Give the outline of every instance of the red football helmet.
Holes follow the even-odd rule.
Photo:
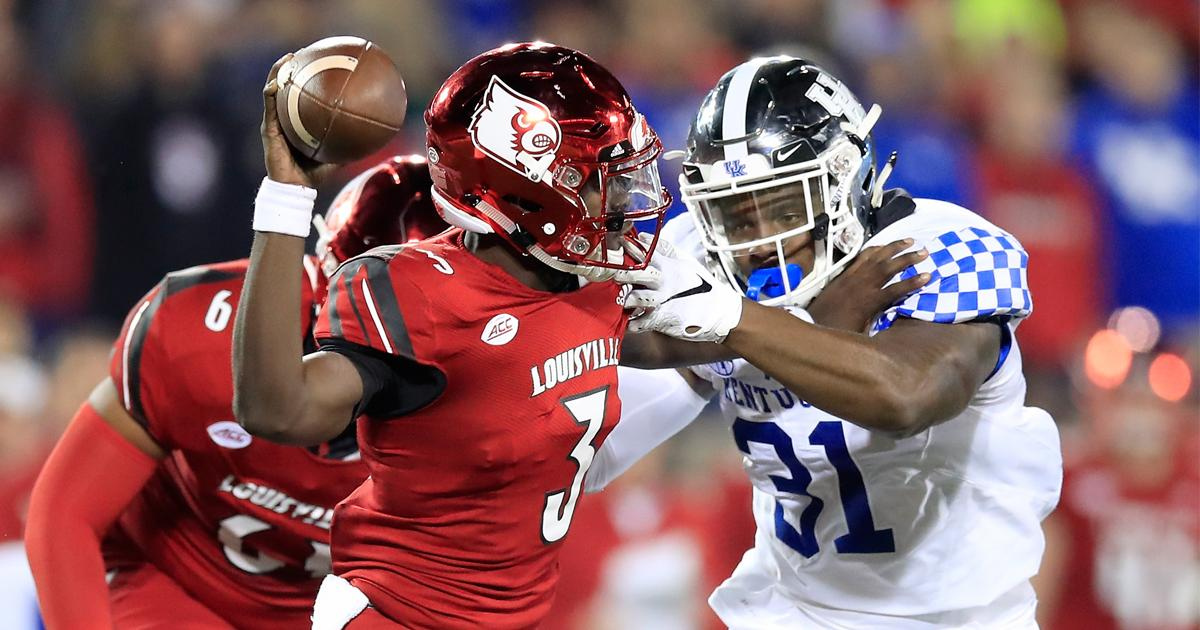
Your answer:
[[[433,207],[429,194],[431,183],[427,161],[422,156],[410,155],[393,157],[355,177],[336,196],[323,219],[315,221],[319,235],[315,251],[326,276],[330,276],[342,262],[377,246],[425,239],[442,231],[448,227]]]
[[[616,270],[645,268],[656,241],[640,242],[631,221],[651,219],[661,222],[671,197],[661,185],[656,160],[663,149],[656,135],[634,108],[625,89],[610,72],[580,52],[545,42],[510,44],[479,55],[453,73],[434,96],[425,116],[433,201],[447,222],[477,233],[495,233],[551,267],[595,279],[610,277]]]

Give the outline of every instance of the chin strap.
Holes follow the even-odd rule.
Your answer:
[[[634,270],[567,263],[557,259],[547,253],[539,246],[535,244],[529,247],[526,251],[540,262],[558,271],[577,275],[585,282],[601,282],[614,279],[620,282],[624,282],[643,277],[647,270]],[[642,252],[636,249],[628,240],[623,238],[622,243],[623,249],[606,248],[606,255],[608,263],[616,265],[624,260],[626,253],[640,262],[643,257]]]
[[[576,275],[588,282],[599,282],[611,279],[618,270],[606,268],[571,264],[557,259],[550,255],[537,245],[532,245],[525,251],[543,264],[557,271]]]

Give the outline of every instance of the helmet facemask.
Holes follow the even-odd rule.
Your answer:
[[[653,137],[648,145],[624,158],[595,163],[585,166],[567,162],[558,171],[557,180],[582,181],[569,197],[583,209],[583,218],[576,229],[562,240],[563,248],[553,256],[560,263],[583,268],[570,271],[596,280],[620,270],[638,270],[646,268],[657,237],[647,243],[639,238],[634,222],[655,221],[653,232],[656,236],[672,198],[662,185],[657,164],[662,149],[657,137]]]
[[[685,169],[698,169],[703,183],[690,184],[681,176],[681,189],[684,201],[699,226],[705,247],[720,275],[732,287],[767,306],[792,305],[803,307],[834,277],[844,269],[861,248],[866,234],[860,219],[859,205],[869,203],[869,194],[865,190],[871,179],[873,161],[869,144],[853,142],[848,136],[812,160],[770,169],[762,155],[749,155],[740,162],[747,172],[728,173],[727,162],[710,165],[685,164]],[[747,258],[755,259],[758,265],[748,264]]]

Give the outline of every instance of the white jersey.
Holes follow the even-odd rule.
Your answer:
[[[1024,407],[1025,391],[1020,354],[1011,332],[1032,307],[1025,280],[1026,253],[1012,236],[962,207],[921,198],[913,214],[883,229],[867,245],[881,245],[909,236],[931,253],[910,275],[930,270],[934,276],[924,288],[882,314],[873,329],[878,333],[900,316],[950,324],[986,320],[1002,322],[1005,339],[997,371],[986,381],[960,415],[912,437],[897,439],[853,425],[815,408],[743,359],[692,368],[715,386],[754,489],[753,509],[758,528],[755,546],[732,577],[715,592],[710,602],[726,623],[736,627],[959,627],[986,617],[983,627],[1033,622],[1033,594],[1027,580],[1037,572],[1044,546],[1040,523],[1057,504],[1061,482],[1061,455],[1056,425],[1043,410]],[[666,235],[682,251],[703,255],[689,217],[672,220]]]

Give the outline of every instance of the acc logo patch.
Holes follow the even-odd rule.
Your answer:
[[[493,75],[480,106],[474,114],[469,129],[473,144],[487,155],[534,182],[544,181],[563,139],[561,129],[545,104],[537,100],[519,93]]]
[[[500,346],[508,343],[516,336],[519,326],[519,320],[515,317],[509,314],[499,314],[490,319],[484,327],[481,339],[484,343],[495,346]]]
[[[206,427],[208,434],[214,443],[220,446],[231,449],[240,449],[249,446],[252,440],[252,436],[241,427],[238,423],[231,421],[220,421]]]

